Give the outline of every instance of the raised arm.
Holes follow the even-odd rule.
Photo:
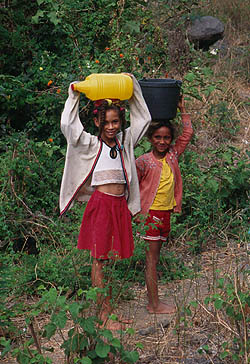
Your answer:
[[[178,104],[178,107],[181,113],[182,123],[183,126],[182,133],[177,139],[173,147],[177,152],[178,156],[182,154],[186,148],[191,139],[193,134],[193,130],[191,121],[190,114],[186,113],[185,103],[184,101],[184,97],[182,96]]]
[[[134,147],[143,136],[147,130],[148,127],[151,120],[151,116],[148,109],[144,99],[142,95],[141,88],[138,82],[134,76],[130,75],[133,81],[133,95],[129,101],[130,111],[130,130],[132,137]]]
[[[79,116],[79,108],[80,94],[79,92],[75,92],[71,89],[71,85],[70,84],[68,91],[68,97],[65,103],[64,109],[61,116],[61,129],[66,139],[69,144],[76,145],[83,131],[83,126],[81,123]]]

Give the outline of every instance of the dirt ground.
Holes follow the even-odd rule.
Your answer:
[[[222,342],[227,341],[237,335],[237,330],[231,321],[229,322],[222,312],[216,312],[211,305],[204,304],[204,299],[207,295],[217,292],[216,282],[219,278],[231,275],[236,276],[242,289],[249,289],[249,283],[243,273],[249,267],[249,246],[240,246],[233,243],[225,248],[212,249],[199,255],[199,268],[192,278],[179,281],[175,281],[159,286],[160,297],[168,303],[174,303],[178,309],[174,315],[153,315],[148,313],[146,309],[147,298],[145,287],[135,285],[133,289],[134,295],[133,300],[121,302],[118,308],[118,313],[130,318],[134,321],[127,327],[132,327],[135,331],[135,335],[126,335],[121,340],[126,348],[134,350],[137,342],[143,344],[143,349],[139,349],[140,358],[138,364],[206,364],[233,363],[230,359],[224,360],[219,359]],[[45,354],[53,360],[53,364],[66,363],[63,351],[60,347],[62,340],[58,333],[48,342],[42,338],[42,346],[53,347],[54,353]],[[37,329],[41,330],[49,318],[45,315],[37,320]],[[8,358],[0,361],[1,364],[13,364],[17,362],[12,359]],[[197,352],[204,345],[210,349],[201,353]],[[70,327],[70,322],[62,332],[66,333]],[[190,260],[190,264],[194,264],[193,257],[184,257]],[[190,303],[194,301],[198,303],[194,308]],[[188,316],[187,308],[191,309]],[[20,325],[24,318],[20,318]]]

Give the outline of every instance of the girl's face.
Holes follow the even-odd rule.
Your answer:
[[[110,109],[106,111],[106,115],[104,123],[102,130],[101,135],[100,135],[103,141],[109,145],[112,146],[114,145],[115,139],[116,134],[120,131],[121,127],[121,121],[120,119],[117,111],[112,109]],[[100,127],[100,123],[99,119],[95,119],[95,124],[98,128]]]
[[[166,154],[172,141],[172,137],[171,132],[169,128],[165,126],[162,126],[154,132],[150,140],[151,143],[153,148],[153,153],[156,158],[159,159],[163,158]]]

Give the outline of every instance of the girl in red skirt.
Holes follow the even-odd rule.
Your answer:
[[[61,128],[67,140],[68,145],[60,196],[60,205],[62,215],[72,206],[75,199],[82,201],[89,201],[84,213],[78,241],[78,248],[90,250],[93,260],[91,277],[93,286],[104,288],[103,267],[107,260],[128,258],[132,256],[134,247],[131,222],[131,216],[140,211],[140,195],[133,150],[135,145],[139,141],[146,131],[151,118],[138,83],[131,74],[133,81],[133,97],[129,100],[130,112],[130,127],[125,130],[125,110],[118,100],[105,99],[96,101],[94,105],[94,122],[99,131],[99,136],[93,136],[84,130],[79,118],[79,102],[80,94],[69,89],[69,95],[62,114]],[[111,311],[111,306],[110,302],[111,294],[102,301],[101,318],[110,329],[121,329],[121,323],[107,321]]]

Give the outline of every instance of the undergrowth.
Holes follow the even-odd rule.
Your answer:
[[[175,297],[177,308],[176,320],[173,328],[180,347],[187,350],[190,331],[202,327],[209,339],[199,341],[198,354],[212,360],[219,358],[223,363],[236,362],[248,363],[249,343],[248,335],[250,298],[247,283],[249,272],[249,181],[250,173],[248,144],[238,148],[243,122],[247,120],[249,102],[240,98],[236,87],[240,84],[244,87],[248,73],[246,34],[248,14],[244,1],[227,0],[224,4],[215,0],[210,3],[190,1],[160,2],[159,15],[152,1],[131,0],[127,1],[77,2],[42,0],[28,5],[13,1],[4,3],[0,10],[3,37],[1,41],[6,52],[1,55],[1,101],[2,121],[0,127],[1,192],[0,209],[0,281],[1,289],[0,310],[1,358],[14,356],[19,363],[51,363],[49,352],[53,349],[40,343],[59,334],[67,363],[135,363],[144,349],[140,341],[129,347],[125,339],[135,333],[132,328],[120,333],[119,340],[108,330],[99,327],[98,310],[96,303],[97,291],[91,287],[91,260],[88,253],[76,250],[76,243],[85,205],[77,202],[64,218],[59,218],[58,199],[66,149],[65,141],[60,131],[59,122],[69,83],[95,72],[133,72],[137,78],[170,76],[182,79],[186,102],[192,117],[195,136],[180,161],[184,188],[182,215],[172,215],[172,229],[168,244],[164,247],[159,266],[161,282],[171,284],[181,281]],[[144,286],[145,246],[138,236],[138,225],[133,221],[135,248],[133,258],[105,267],[114,291],[114,306],[125,300],[137,299],[132,286]],[[229,47],[225,54],[198,51],[186,40],[184,30],[190,19],[207,13],[217,15],[227,23],[226,31]],[[216,251],[212,257],[212,274],[206,275],[206,299],[198,292],[202,270],[202,257]],[[95,132],[90,120],[91,105],[86,98],[82,98],[80,115],[88,131]],[[221,269],[214,260],[222,248],[231,253],[230,269]],[[135,150],[136,157],[150,150],[150,143],[144,138]],[[45,314],[50,321],[38,329],[35,322]],[[161,353],[170,349],[165,340]],[[180,126],[178,115],[174,122],[178,131]],[[26,304],[31,296],[37,303]],[[21,316],[23,320],[21,327],[16,323]],[[188,280],[189,286],[186,292],[185,284]]]

